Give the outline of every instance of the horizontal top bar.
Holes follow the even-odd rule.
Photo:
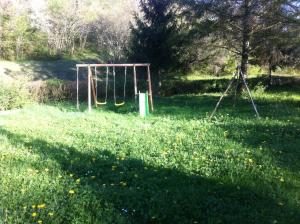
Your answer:
[[[76,67],[89,67],[87,66],[94,67],[145,67],[150,66],[150,63],[146,63],[142,64],[143,63],[139,63],[135,64],[76,64]]]

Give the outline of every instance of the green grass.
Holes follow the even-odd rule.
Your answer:
[[[207,116],[212,110],[218,98],[219,94],[186,95],[155,99],[156,112],[146,119],[140,119],[131,104],[119,109],[110,106],[87,113],[82,105],[82,112],[77,112],[73,104],[41,105],[30,105],[17,114],[0,117],[0,223],[64,223],[290,223],[300,223],[300,99],[299,88],[269,90],[268,92],[256,91],[255,96],[262,119],[256,119],[248,100],[240,99],[237,106],[233,109],[231,99],[226,98],[213,121],[207,121]]]

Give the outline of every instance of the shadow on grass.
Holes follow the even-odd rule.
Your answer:
[[[271,124],[269,123],[257,123],[241,122],[234,125],[228,123],[219,125],[226,130],[230,130],[231,134],[230,133],[229,138],[237,142],[258,150],[260,146],[267,149],[269,154],[271,154],[279,166],[289,169],[294,172],[300,171],[300,151],[299,147],[300,143],[300,123],[294,123],[290,122],[278,123],[275,122]]]
[[[192,95],[190,96],[177,96],[165,98],[162,98],[156,101],[156,110],[154,114],[160,116],[172,116],[178,119],[185,118],[183,119],[196,118],[203,118],[207,117],[211,114],[217,103],[219,99],[219,96],[206,95],[196,96]],[[256,104],[261,117],[267,117],[279,119],[284,119],[289,116],[297,114],[297,109],[300,105],[300,101],[296,101],[284,99],[279,102],[275,100],[269,99],[255,99],[255,104]],[[234,100],[232,96],[227,96],[222,100],[220,105],[215,115],[218,116],[223,115],[227,115],[231,117],[236,117],[246,119],[252,118],[256,118],[254,110],[252,105],[249,99],[239,98],[237,101],[236,105],[234,105]]]
[[[53,78],[56,78],[64,80],[72,80],[72,81],[76,80],[76,64],[83,63],[95,63],[98,61],[94,59],[78,60],[67,60],[61,59],[59,60],[43,60],[23,62],[20,63],[21,67],[21,71],[16,73],[17,74],[21,75],[28,74],[32,76],[33,80],[45,80]],[[82,78],[86,76],[86,70],[82,69],[81,69],[79,74]]]
[[[176,119],[193,119],[206,118],[211,114],[219,99],[219,96],[209,95],[202,95],[198,96],[194,95],[177,95],[179,96],[156,98],[154,98],[154,112],[150,114],[155,117],[170,117]],[[300,101],[285,99],[280,100],[259,98],[260,99],[254,99],[261,117],[266,117],[280,119],[285,119],[289,116],[297,115],[297,109],[300,105]],[[251,118],[256,118],[252,105],[249,99],[239,98],[234,106],[234,101],[232,96],[226,96],[222,101],[215,115],[217,116],[227,115],[231,117],[235,117],[247,119]],[[93,111],[102,111],[113,112],[119,114],[133,114],[138,116],[138,102],[131,98],[125,100],[125,105],[119,107],[115,106],[112,99],[109,99],[107,105],[95,107],[93,103]],[[58,107],[60,110],[68,112],[75,112],[77,111],[75,102],[64,102],[62,103],[50,103],[49,105]],[[80,102],[80,113],[88,110],[86,102]]]
[[[275,86],[271,86],[267,88],[267,92],[272,93],[281,93],[296,94],[300,94],[300,88],[299,84],[292,84],[290,85]]]
[[[0,134],[6,136],[15,147],[22,145],[33,150],[32,151],[40,156],[41,160],[51,160],[57,163],[67,173],[72,173],[77,177],[82,177],[88,173],[96,178],[92,180],[87,178],[81,182],[80,188],[92,195],[90,203],[95,200],[105,207],[108,203],[114,205],[115,213],[110,214],[110,217],[104,217],[96,208],[82,206],[89,219],[94,223],[98,223],[102,220],[110,220],[110,223],[116,223],[118,215],[127,223],[272,223],[275,219],[280,223],[299,223],[300,217],[299,211],[288,205],[282,207],[278,206],[275,199],[261,193],[258,189],[252,189],[242,186],[238,189],[235,185],[221,183],[201,176],[187,174],[174,169],[150,166],[137,159],[130,158],[120,159],[115,155],[111,154],[108,150],[99,148],[98,151],[84,153],[75,148],[58,143],[51,144],[41,139],[31,138],[13,133],[4,129],[0,129]],[[70,223],[74,217],[61,213],[59,223]],[[71,212],[72,204],[66,204],[67,211]]]

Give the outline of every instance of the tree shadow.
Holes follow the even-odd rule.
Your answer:
[[[179,120],[185,120],[207,118],[211,114],[217,103],[220,97],[216,95],[176,95],[178,96],[168,97],[154,98],[154,110],[151,114],[152,117],[168,117]],[[300,105],[300,101],[288,99],[279,99],[281,100],[260,98],[254,100],[261,117],[265,117],[277,119],[284,119],[297,113],[296,111]],[[249,119],[255,119],[256,117],[253,107],[249,99],[241,98],[238,99],[236,104],[234,104],[234,100],[232,96],[226,96],[222,101],[215,115],[216,117],[225,116]],[[112,112],[118,114],[129,114],[138,115],[139,111],[138,106],[138,99],[136,102],[132,96],[131,98],[126,99],[124,105],[119,107],[114,105],[113,99],[109,98],[106,105],[95,107],[94,103],[92,103],[93,108],[91,109],[95,112],[99,112],[101,111]],[[65,102],[57,103],[53,102],[47,104],[58,107],[62,111],[74,112],[77,111],[75,102]],[[87,102],[80,102],[80,112],[88,111]]]
[[[69,80],[73,81],[76,80],[76,64],[80,63],[84,63],[83,62],[76,60],[56,60],[54,61],[34,61],[34,63],[24,63],[22,64],[24,68],[25,71],[29,69],[32,71],[33,79],[36,80],[46,80],[52,78],[56,78],[64,80]],[[81,73],[84,71],[80,71]]]
[[[61,59],[56,60],[41,60],[29,61],[19,62],[20,69],[16,71],[13,71],[9,69],[5,68],[5,74],[12,77],[27,76],[35,81],[38,80],[44,80],[56,78],[59,79],[72,81],[76,80],[76,64],[85,63],[93,63],[100,62],[95,59],[76,60],[68,59],[70,60]],[[87,71],[83,69],[80,69],[80,78],[86,77]]]
[[[192,95],[188,96],[181,95],[172,97],[162,98],[156,101],[156,110],[154,114],[160,116],[170,116],[179,119],[207,118],[211,114],[215,107],[220,97],[216,95],[202,95],[198,96]],[[279,102],[275,100],[271,99],[255,99],[255,103],[257,107],[261,117],[266,117],[280,119],[285,119],[288,115],[296,114],[296,109],[300,104],[300,102],[286,99],[283,99]],[[254,110],[250,100],[246,98],[238,98],[235,104],[233,96],[225,96],[221,102],[215,115],[216,117],[225,116],[249,119],[256,118]]]
[[[24,146],[40,157],[41,161],[51,160],[59,165],[60,169],[77,177],[83,177],[89,174],[96,178],[83,178],[80,186],[85,194],[92,195],[89,202],[84,202],[94,205],[91,201],[101,202],[101,206],[105,206],[109,203],[115,208],[115,212],[110,214],[110,219],[105,219],[97,207],[84,207],[87,216],[93,216],[91,223],[108,222],[117,224],[120,216],[125,223],[271,223],[275,220],[281,223],[300,223],[300,212],[288,204],[283,207],[277,205],[276,198],[264,194],[256,189],[227,183],[223,183],[195,174],[190,174],[179,171],[174,168],[157,167],[146,164],[140,160],[132,158],[128,154],[124,159],[100,147],[95,151],[87,149],[83,152],[76,148],[56,142],[52,144],[41,139],[16,134],[4,129],[0,129],[0,134],[6,136],[11,143],[17,147]],[[73,217],[66,214],[62,214],[56,218],[56,223],[71,223]],[[72,213],[72,200],[62,205],[68,207],[67,211]]]
[[[300,133],[300,123],[295,123],[289,122],[280,123],[276,122],[260,122],[254,123],[244,122],[236,123],[234,126],[229,124],[218,124],[225,130],[230,130],[229,138],[239,143],[258,150],[260,146],[261,147],[266,148],[268,153],[274,158],[277,165],[281,167],[286,168],[294,172],[300,171],[300,149],[299,151],[300,139],[299,137]]]

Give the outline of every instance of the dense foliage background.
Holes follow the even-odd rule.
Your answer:
[[[278,66],[284,66],[299,67],[299,2],[295,0],[276,1],[266,0],[262,1],[254,0],[227,1],[209,0],[136,0],[117,1],[99,0],[68,0],[64,1],[54,0],[36,0],[28,1],[2,0],[0,4],[0,58],[12,60],[70,57],[87,57],[94,53],[103,61],[109,62],[132,61],[144,61],[151,62],[156,74],[165,73],[171,71],[182,71],[186,73],[192,69],[206,73],[225,74],[237,64],[241,64],[245,73],[248,62],[268,68],[270,72]]]

